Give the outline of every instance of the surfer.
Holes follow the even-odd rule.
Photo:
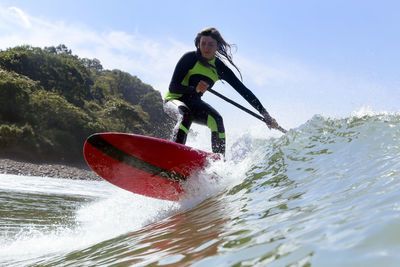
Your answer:
[[[278,128],[279,126],[274,118],[272,118],[255,95],[239,80],[230,68],[226,66],[222,60],[228,61],[241,75],[240,71],[233,62],[231,51],[231,45],[224,40],[217,29],[210,27],[204,29],[198,33],[194,41],[195,43],[196,51],[188,52],[181,57],[175,68],[164,103],[164,111],[173,118],[177,119],[177,123],[173,135],[173,141],[177,143],[185,144],[190,127],[193,122],[208,126],[211,131],[211,136],[212,152],[225,154],[225,131],[222,117],[215,109],[201,99],[202,95],[219,80],[224,80],[230,84],[234,89],[264,117],[269,128]]]

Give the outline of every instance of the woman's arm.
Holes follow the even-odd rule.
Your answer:
[[[259,100],[237,77],[230,68],[229,68],[220,60],[216,60],[216,65],[219,76],[220,74],[220,79],[227,81],[236,91],[264,117],[267,124],[269,128],[275,128],[279,127],[279,126],[274,118],[270,116],[266,109],[263,106]]]
[[[171,93],[178,94],[188,94],[193,93],[195,92],[195,88],[191,86],[185,86],[181,84],[184,78],[188,72],[195,64],[197,60],[195,53],[196,52],[189,52],[182,56],[182,57],[178,62],[176,66],[169,86],[169,90]]]
[[[218,60],[218,62],[216,59],[216,65],[219,76],[220,74],[220,79],[222,79],[228,82],[244,99],[258,111],[261,113],[266,112],[265,108],[263,106],[256,96],[240,81],[230,68],[225,65],[222,61]]]

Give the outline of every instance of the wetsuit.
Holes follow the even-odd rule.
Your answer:
[[[217,80],[224,80],[227,82],[256,109],[261,113],[265,110],[261,103],[249,89],[245,87],[241,81],[236,77],[232,70],[225,65],[220,59],[216,57],[208,62],[211,66],[205,66],[198,61],[198,54],[195,51],[184,54],[177,64],[173,74],[165,100],[164,109],[171,117],[179,119],[174,131],[173,141],[178,143],[185,144],[190,127],[193,122],[208,126],[211,131],[212,152],[225,154],[225,132],[222,117],[217,111],[205,102],[201,100],[203,93],[196,93],[196,85],[202,80],[208,83],[212,87]]]

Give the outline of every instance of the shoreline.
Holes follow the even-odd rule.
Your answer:
[[[0,173],[5,174],[19,175],[32,176],[41,176],[55,178],[61,178],[79,180],[101,180],[103,179],[99,176],[87,166],[74,166],[65,164],[47,163],[34,163],[26,161],[14,159],[0,158]]]

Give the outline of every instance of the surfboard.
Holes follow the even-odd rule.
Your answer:
[[[195,172],[200,170],[208,165],[210,159],[215,160],[219,159],[219,155],[192,148],[188,146],[157,138],[133,134],[121,133],[97,133],[88,137],[84,145],[83,153],[86,161],[90,168],[97,173],[100,177],[117,186],[137,194],[160,199],[175,201],[179,200],[184,192],[181,186],[181,182],[187,180]]]

